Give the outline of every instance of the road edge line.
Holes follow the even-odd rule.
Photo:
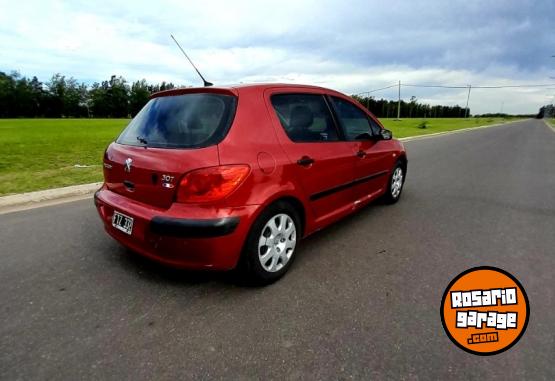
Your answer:
[[[504,126],[515,123],[527,121],[531,120],[531,118],[523,119],[502,123],[472,127],[449,131],[426,134],[415,136],[400,138],[397,139],[404,142],[410,141],[436,137],[466,132],[471,131],[484,129],[493,127],[497,127]]]

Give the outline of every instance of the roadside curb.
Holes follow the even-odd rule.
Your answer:
[[[45,190],[18,194],[5,196],[0,197],[0,213],[10,211],[14,208],[23,209],[27,209],[45,204],[52,201],[58,201],[61,199],[77,199],[89,196],[102,186],[102,182],[98,182],[96,183],[92,183]]]
[[[471,127],[450,131],[440,132],[415,136],[400,138],[397,140],[404,141],[410,141],[428,138],[459,133],[476,130],[479,130],[493,127],[504,126],[511,124],[531,120],[529,119],[519,119],[521,120],[512,121],[504,123],[500,123],[488,125],[481,126]]]
[[[101,187],[102,181],[96,183],[92,183],[45,190],[18,194],[0,197],[0,214],[7,213],[66,202],[81,200],[91,196],[95,191]],[[458,133],[505,125],[525,121],[528,119],[523,119],[517,121],[481,126],[472,127],[451,131],[441,132],[410,137],[400,138],[399,140],[404,142]]]

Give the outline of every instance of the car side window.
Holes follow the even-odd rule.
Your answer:
[[[320,142],[339,141],[338,133],[328,106],[323,96],[315,94],[276,94],[271,97],[271,103],[279,119],[282,126],[290,139],[295,142]]]
[[[331,97],[335,111],[343,129],[346,140],[352,141],[357,139],[363,134],[372,134],[370,127],[370,122],[367,114],[353,104],[337,97]]]

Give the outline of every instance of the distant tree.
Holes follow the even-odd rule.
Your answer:
[[[110,112],[109,117],[125,118],[129,116],[129,87],[123,77],[117,77],[113,74],[109,82],[108,95],[108,99]]]
[[[29,113],[24,116],[36,117],[44,115],[44,103],[46,94],[42,83],[38,80],[36,76],[34,76],[29,83],[32,100],[33,103]]]
[[[0,117],[8,117],[12,116],[14,102],[15,92],[15,82],[13,77],[3,72],[0,72]]]
[[[97,117],[103,117],[107,116],[109,112],[107,91],[108,89],[108,82],[103,80],[102,84],[95,82],[89,92],[90,109],[92,116]]]
[[[14,116],[18,117],[27,115],[32,113],[33,107],[33,101],[31,89],[29,82],[26,77],[21,77],[16,79],[14,83],[15,87],[14,90],[14,101],[12,112]]]
[[[90,102],[90,110],[93,117],[129,117],[129,88],[122,76],[116,77],[114,74],[109,81],[104,81],[100,84],[95,82],[89,92]]]
[[[46,99],[46,116],[51,117],[59,117],[63,116],[64,112],[64,106],[66,94],[66,84],[65,77],[58,73],[57,73],[52,76],[50,81],[47,84],[48,93]]]
[[[539,109],[538,115],[535,117],[539,119],[544,118],[551,118],[555,117],[555,106],[551,104],[543,106]]]
[[[415,96],[411,96],[409,104],[409,118],[411,118],[413,114],[413,110],[418,107],[417,103],[417,99]]]
[[[131,87],[129,98],[129,108],[131,116],[134,117],[142,108],[148,101],[151,93],[148,85],[145,79],[134,82]]]
[[[69,78],[66,82],[66,86],[65,91],[63,98],[63,116],[79,117],[88,116],[88,112],[86,107],[86,103],[88,95],[86,85],[80,84],[73,78]]]

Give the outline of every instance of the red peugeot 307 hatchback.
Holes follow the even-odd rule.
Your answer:
[[[104,156],[104,185],[95,195],[95,203],[106,230],[111,236],[131,250],[165,264],[181,268],[226,270],[238,267],[257,283],[269,283],[281,277],[292,264],[300,239],[340,219],[379,197],[392,204],[400,198],[407,168],[407,157],[402,143],[392,139],[391,132],[383,128],[379,121],[352,98],[332,90],[311,86],[276,84],[257,84],[227,87],[187,88],[156,93],[116,140],[107,149]]]

